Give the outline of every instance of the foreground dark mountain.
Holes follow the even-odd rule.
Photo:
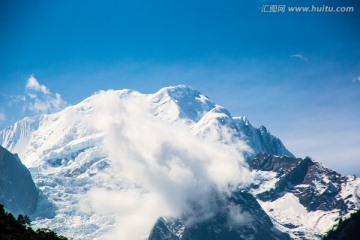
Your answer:
[[[34,183],[30,173],[28,169],[23,165],[17,155],[11,153],[4,148],[0,146],[0,204],[4,205],[6,209],[16,215],[21,214],[25,214],[30,215],[35,211],[39,195],[39,192]]]

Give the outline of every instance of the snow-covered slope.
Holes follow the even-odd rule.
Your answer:
[[[149,97],[153,104],[154,114],[166,120],[173,121],[185,120],[190,127],[192,133],[203,137],[208,137],[228,143],[236,142],[240,139],[245,142],[251,149],[251,155],[263,152],[276,155],[287,156],[293,156],[282,143],[279,138],[273,136],[263,125],[259,128],[254,128],[244,116],[237,117],[233,117],[228,110],[214,103],[207,97],[198,91],[186,86],[172,87],[164,88]]]
[[[119,97],[125,99],[131,97],[135,97],[140,101],[149,106],[154,115],[164,120],[171,122],[182,122],[188,125],[191,132],[195,134],[231,142],[240,139],[244,141],[250,146],[253,153],[268,152],[266,153],[277,155],[293,156],[285,147],[278,138],[272,136],[268,130],[263,126],[258,129],[252,126],[245,117],[232,117],[230,113],[224,108],[210,101],[206,96],[195,90],[187,86],[166,87],[153,94],[143,94],[130,90],[126,90],[114,91]],[[49,115],[44,115],[32,118],[28,117],[1,131],[0,132],[0,141],[3,146],[13,152],[15,152],[25,159],[32,159],[27,162],[27,166],[31,167],[38,158],[56,158],[56,154],[63,156],[64,152],[57,152],[61,149],[68,149],[75,145],[81,148],[79,144],[86,139],[97,139],[94,123],[89,122],[89,116],[94,116],[93,109],[97,96],[107,93],[101,93],[93,96],[74,106],[69,107],[60,112]],[[75,150],[67,150],[71,153]],[[49,156],[50,152],[55,156]],[[75,140],[78,142],[71,142]]]
[[[187,86],[165,87],[154,94],[142,94],[133,90],[103,91],[95,94],[76,105],[68,107],[57,113],[31,118],[26,118],[5,129],[0,132],[0,144],[19,155],[32,174],[36,185],[40,188],[52,206],[47,202],[40,204],[33,216],[35,225],[39,227],[50,227],[63,234],[76,239],[143,239],[148,236],[153,226],[160,217],[180,218],[183,213],[191,216],[191,224],[209,220],[216,215],[216,206],[209,204],[209,198],[217,191],[226,195],[235,190],[250,188],[256,176],[249,171],[245,159],[249,159],[262,152],[274,155],[293,157],[283,144],[264,127],[254,128],[245,117],[234,117],[224,108],[214,103],[201,93]],[[202,215],[195,214],[193,207],[195,202]],[[271,209],[263,207],[269,215]],[[269,172],[268,177],[277,180]]]

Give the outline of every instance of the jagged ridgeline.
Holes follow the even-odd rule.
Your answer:
[[[56,113],[23,119],[0,132],[0,144],[13,153],[17,153],[29,170],[39,191],[39,197],[34,211],[30,216],[35,227],[50,227],[61,234],[76,239],[129,239],[136,240],[150,237],[157,240],[168,239],[200,239],[207,231],[209,239],[320,239],[339,219],[347,216],[358,209],[359,197],[359,179],[355,177],[345,177],[324,167],[311,159],[298,159],[286,148],[279,138],[272,135],[266,127],[255,128],[244,116],[232,116],[228,110],[211,101],[207,96],[188,86],[166,87],[153,94],[144,94],[131,90],[101,91],[79,103]]]
[[[338,219],[345,218],[358,209],[359,199],[359,179],[353,176],[342,176],[338,173],[325,167],[320,163],[315,161],[308,157],[304,159],[284,156],[277,156],[261,153],[249,162],[251,169],[256,173],[257,177],[252,192],[257,198],[259,203],[275,222],[286,228],[291,229],[289,232],[293,238],[308,239],[318,239],[329,230]]]

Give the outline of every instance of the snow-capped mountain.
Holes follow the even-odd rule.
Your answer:
[[[60,233],[76,239],[142,239],[162,233],[178,237],[165,239],[194,239],[209,223],[214,234],[231,234],[232,239],[261,239],[264,234],[274,239],[288,239],[287,231],[293,238],[301,235],[292,232],[293,226],[279,222],[276,207],[268,207],[282,197],[265,199],[266,193],[281,177],[272,170],[261,170],[253,167],[251,160],[259,153],[281,156],[294,157],[285,147],[279,139],[271,135],[265,127],[254,128],[245,117],[234,117],[224,108],[214,103],[207,97],[198,91],[186,86],[164,88],[153,94],[142,94],[133,90],[101,91],[79,103],[56,113],[22,120],[0,132],[0,144],[19,155],[32,174],[36,186],[43,192],[45,200],[40,202],[33,216],[35,225],[39,227],[51,227]],[[358,182],[344,182],[344,189],[353,193]],[[306,229],[311,236],[318,236],[326,230]],[[326,226],[332,225],[336,217],[326,219]],[[306,225],[307,218],[300,218],[296,224]],[[256,171],[250,172],[246,159]],[[313,219],[323,219],[323,215],[315,214]],[[293,194],[296,202],[302,196]],[[310,214],[314,211],[305,207],[305,211]],[[258,198],[259,205],[249,192]]]

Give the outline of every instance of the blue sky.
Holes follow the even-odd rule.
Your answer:
[[[330,0],[281,1],[285,6],[355,6],[355,13],[261,13],[262,6],[278,4],[277,0],[198,1],[176,0],[128,1],[0,1],[0,129],[4,128],[27,115],[39,114],[43,109],[34,107],[34,99],[28,95],[37,91],[41,99],[49,102],[58,99],[56,93],[60,94],[63,101],[73,105],[100,89],[117,89],[130,88],[146,93],[154,92],[165,86],[181,84],[190,85],[204,93],[217,103],[229,109],[233,115],[246,115],[255,126],[266,125],[273,134],[280,137],[289,150],[299,157],[309,156],[344,174],[360,174],[360,52],[360,2],[353,0]],[[26,86],[30,77],[34,76],[41,85]],[[51,111],[58,106],[52,105]]]

